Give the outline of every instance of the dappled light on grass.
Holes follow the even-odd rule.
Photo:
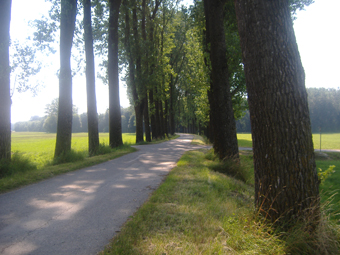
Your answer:
[[[171,171],[166,180],[125,226],[120,233],[102,254],[237,254],[241,253],[276,254],[283,254],[284,246],[280,240],[269,236],[253,218],[253,188],[240,181],[210,170],[206,165],[207,160],[202,151],[192,151],[184,154],[176,168]]]
[[[177,167],[172,170],[163,183],[140,209],[126,224],[121,231],[101,254],[132,254],[136,255],[163,254],[315,254],[338,254],[340,237],[340,230],[338,225],[328,219],[327,212],[323,215],[317,230],[317,235],[311,235],[306,231],[309,223],[307,218],[302,224],[292,228],[285,232],[279,232],[254,212],[254,184],[252,156],[252,151],[241,153],[241,164],[240,168],[243,172],[243,181],[233,178],[235,172],[229,170],[229,165],[218,161],[212,150],[186,152],[178,162]]]

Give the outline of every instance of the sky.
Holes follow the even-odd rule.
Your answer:
[[[300,54],[306,75],[306,87],[312,87],[339,88],[340,86],[340,51],[340,15],[337,14],[340,7],[340,0],[315,0],[315,3],[306,8],[306,10],[298,12],[294,25],[295,32]],[[39,90],[36,96],[29,92],[20,93],[14,90],[12,95],[11,122],[27,121],[33,116],[44,116],[45,108],[47,104],[51,103],[53,99],[58,97],[58,91],[59,82],[56,74],[59,67],[59,56],[58,53],[46,57],[45,66],[36,78],[43,85]],[[11,35],[11,41],[17,40],[22,41],[29,36],[32,36],[32,30],[28,25],[29,20],[39,19],[49,8],[49,4],[42,0],[12,0]],[[73,104],[77,106],[79,110],[79,114],[87,111],[86,100],[86,89],[85,76],[76,75],[73,79]],[[98,79],[96,81],[96,89],[98,113],[104,113],[108,106],[108,87]],[[126,95],[126,85],[121,80],[120,85],[120,102],[123,107],[129,106],[129,101]],[[11,86],[14,87],[15,76],[11,76]]]

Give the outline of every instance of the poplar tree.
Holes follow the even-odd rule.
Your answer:
[[[4,159],[7,160],[11,160],[11,107],[10,84],[10,73],[9,56],[10,34],[11,7],[11,0],[4,0],[0,2],[0,160]]]
[[[118,147],[123,144],[122,140],[121,121],[121,115],[119,93],[119,82],[118,59],[118,22],[121,0],[109,0],[109,12],[110,10],[109,19],[108,42],[108,71],[109,93],[109,143],[112,148]]]
[[[244,63],[252,132],[255,180],[255,206],[268,218],[273,222],[294,224],[297,219],[304,220],[308,218],[317,220],[319,213],[319,181],[317,176],[310,121],[305,84],[305,76],[298,49],[294,32],[289,3],[287,0],[236,0],[235,2]]]
[[[77,0],[61,0],[60,27],[60,62],[59,85],[59,102],[58,115],[57,134],[55,152],[55,157],[59,157],[61,154],[66,153],[71,150],[72,121],[72,73],[70,61],[73,39],[77,9]]]
[[[84,39],[85,43],[86,65],[86,77],[87,99],[87,110],[88,132],[89,156],[93,155],[99,147],[98,120],[97,111],[96,97],[95,84],[95,68],[93,46],[92,26],[91,11],[91,0],[84,0],[83,4],[84,6],[84,20],[83,18],[84,26]]]

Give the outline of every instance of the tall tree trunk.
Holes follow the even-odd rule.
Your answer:
[[[168,100],[165,100],[165,104],[164,117],[164,126],[165,130],[164,130],[167,137],[169,137],[169,133],[168,122]]]
[[[93,42],[92,30],[91,13],[91,0],[84,0],[83,4],[84,6],[84,38],[85,42],[86,64],[86,77],[87,99],[88,137],[89,151],[90,156],[94,155],[99,146],[98,122],[97,107],[96,101],[95,78],[95,68],[94,61]]]
[[[174,108],[173,104],[174,100],[174,91],[173,76],[174,75],[170,74],[170,86],[169,90],[170,92],[170,96],[169,100],[170,100],[169,114],[170,130],[170,134],[173,135],[175,134],[175,127]]]
[[[210,109],[209,114],[209,121],[207,129],[207,137],[212,144],[214,141],[213,122],[214,124],[213,117],[213,109],[215,109],[214,105],[214,102],[212,94],[212,87],[213,87],[212,83],[211,68],[209,54],[210,56],[210,28],[209,30],[210,24],[210,20],[208,14],[208,2],[204,0],[204,7],[205,17],[206,25],[205,23],[206,28],[203,32],[203,44],[204,50],[206,54],[204,54],[204,61],[205,65],[209,71],[210,84],[210,88],[207,91],[208,100]]]
[[[159,108],[160,114],[159,119],[160,117],[160,137],[163,139],[166,137],[164,136],[165,132],[164,121],[163,106],[162,99],[160,99],[159,102]]]
[[[75,26],[77,7],[77,0],[61,0],[60,36],[60,63],[59,86],[59,93],[58,116],[57,132],[55,152],[55,157],[59,156],[63,153],[71,150],[72,122],[72,78],[70,61],[73,38]]]
[[[152,139],[157,139],[159,136],[159,126],[157,123],[157,103],[158,97],[156,87],[153,81],[151,82],[149,89],[150,111],[150,115],[152,131]],[[148,47],[148,52],[154,49],[155,46],[154,41],[154,21],[157,12],[162,0],[156,0],[155,2],[155,6],[149,17],[149,29],[150,27],[149,36]],[[152,62],[151,63],[150,69],[148,75],[151,80],[152,80],[153,73],[155,66],[155,58],[152,54],[148,54],[148,60]],[[145,36],[146,39],[146,33],[144,36]]]
[[[146,140],[147,142],[151,142],[151,136],[150,125],[149,114],[148,97],[146,88],[144,88],[145,92],[144,90],[143,104],[143,108],[144,124]]]
[[[156,95],[156,97],[154,101],[155,107],[155,115],[156,133],[156,137],[157,139],[161,139],[161,134],[162,132],[161,127],[160,112],[159,97],[158,93],[157,84],[154,88],[154,95]]]
[[[152,139],[157,139],[157,130],[155,114],[155,106],[153,88],[150,88],[149,92],[150,106],[150,113],[151,125],[152,135]]]
[[[305,82],[305,77],[296,42],[288,1],[284,0],[236,0],[235,2],[244,63],[253,141],[255,181],[255,205],[273,221],[293,223],[299,216],[304,220],[311,217],[310,212],[317,218],[319,214],[319,183],[316,170]]]
[[[137,12],[136,3],[134,3],[133,10],[133,28],[134,46],[132,47],[134,50],[134,54],[130,54],[132,60],[132,55],[134,55],[136,60],[136,65],[132,67],[130,66],[134,63],[129,64],[130,70],[136,66],[136,79],[134,79],[132,85],[132,89],[134,104],[136,119],[136,143],[142,142],[144,141],[143,130],[143,109],[144,111],[142,96],[143,98],[143,94],[141,91],[142,70],[141,69],[141,54],[138,27]]]
[[[212,114],[214,137],[214,142],[213,147],[220,160],[239,157],[236,130],[236,125],[233,112],[229,81],[228,76],[228,67],[227,63],[225,38],[223,13],[226,1],[227,0],[204,0],[204,5],[206,16],[206,30],[207,28],[210,44],[210,55],[212,84],[211,91],[214,103],[210,106],[212,106],[210,114]]]
[[[108,48],[108,67],[109,89],[109,142],[111,147],[114,148],[119,146],[123,144],[122,140],[121,119],[120,101],[119,94],[119,84],[118,61],[118,23],[119,11],[121,3],[121,0],[109,0],[110,15],[109,16],[109,25]]]
[[[141,86],[144,94],[143,101],[144,110],[143,108],[144,123],[146,140],[147,142],[151,142],[151,137],[150,122],[149,111],[148,94],[148,90],[146,82],[146,76],[147,76],[149,72],[148,63],[148,49],[147,45],[146,24],[146,0],[143,0],[142,3],[142,25],[141,23],[142,29],[142,36],[144,44],[144,49],[146,49],[145,55],[143,77]]]
[[[2,0],[0,3],[0,160],[4,159],[9,160],[11,159],[11,107],[10,84],[10,73],[9,56],[10,34],[11,7],[11,0]]]

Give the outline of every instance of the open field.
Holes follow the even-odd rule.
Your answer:
[[[36,163],[38,168],[44,166],[52,160],[54,154],[56,134],[52,134],[39,132],[12,132],[12,151],[22,153],[33,162]],[[74,133],[72,136],[72,149],[79,152],[84,152],[85,156],[87,154],[88,146],[88,142],[87,133]],[[333,134],[322,134],[322,149],[340,149],[340,133]],[[238,142],[240,147],[251,147],[252,145],[251,134],[238,134]],[[135,144],[135,133],[123,133],[123,140],[124,144]],[[100,143],[108,145],[109,141],[109,137],[108,133],[100,133]],[[320,148],[320,134],[313,134],[314,146],[317,150]]]
[[[52,160],[53,158],[56,140],[56,134],[45,133],[39,132],[12,132],[12,150],[13,152],[17,151],[23,154],[37,164],[38,168],[44,165]],[[82,151],[87,155],[88,147],[88,133],[72,133],[72,149],[76,151]],[[135,134],[129,133],[123,133],[123,143],[128,145],[135,144]],[[100,133],[99,135],[100,143],[107,145],[109,144],[109,133]]]
[[[331,133],[327,134],[322,134],[321,137],[321,149],[340,149],[340,133]],[[237,134],[238,142],[240,147],[252,147],[252,141],[251,134],[247,133],[247,134],[240,133],[242,134]],[[313,133],[313,138],[314,148],[316,149],[320,149],[320,134],[315,133],[314,135]]]

